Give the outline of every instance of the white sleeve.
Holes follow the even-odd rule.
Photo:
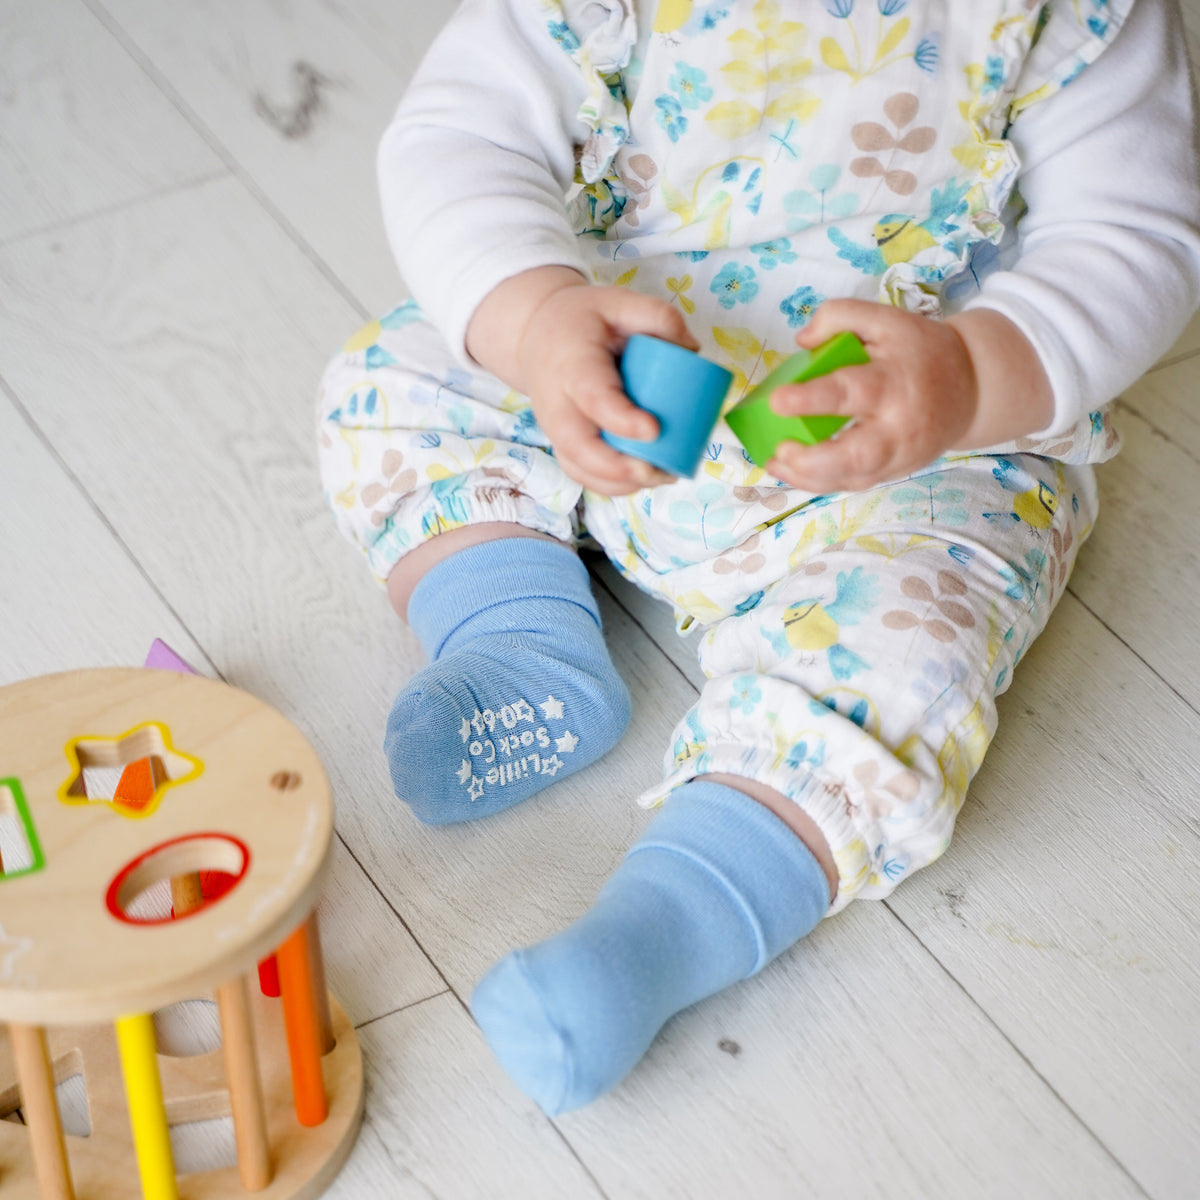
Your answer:
[[[1018,223],[1018,251],[1013,268],[991,275],[968,307],[990,307],[1011,318],[1036,348],[1054,389],[1054,421],[1041,433],[1058,434],[1129,386],[1169,349],[1200,304],[1200,172],[1195,137],[1195,105],[1182,28],[1173,0],[1136,0],[1124,26],[1096,61],[1066,87],[1017,116],[1008,134],[1022,161],[1018,187],[1028,209]]]
[[[575,148],[589,132],[575,117],[586,92],[578,66],[552,39],[537,0],[464,0],[427,53],[380,144],[377,163],[385,227],[399,270],[422,309],[463,359],[467,322],[484,296],[506,278],[537,266],[562,265],[585,269],[566,214],[565,198],[575,174]]]

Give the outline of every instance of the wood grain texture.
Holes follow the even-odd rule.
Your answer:
[[[1044,642],[1034,646],[1001,704],[1001,731],[966,803],[952,851],[893,895],[890,905],[1059,1095],[1151,1196],[1189,1196],[1200,1130],[1193,1101],[1200,1086],[1200,1047],[1192,1033],[1200,1024],[1200,932],[1194,919],[1200,899],[1199,763],[1192,749],[1200,738],[1200,719],[1131,654],[1121,652],[1100,622],[1068,596]]]
[[[405,82],[453,6],[451,2],[339,4],[326,0],[303,0],[285,5],[262,3],[230,5],[219,0],[199,0],[184,6],[165,6],[153,0],[103,0],[116,35],[161,73],[186,109],[218,139],[235,168],[281,212],[314,254],[356,298],[364,315],[386,311],[406,295],[387,248],[377,199],[374,162],[376,146],[398,103]]]
[[[125,203],[130,200],[224,170],[223,164],[79,0],[42,0],[38,3],[0,4],[0,44],[2,51],[3,132],[0,177],[0,241]]]

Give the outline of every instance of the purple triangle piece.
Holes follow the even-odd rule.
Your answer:
[[[146,667],[175,671],[185,673],[198,674],[193,668],[161,639],[155,638],[144,663]]]

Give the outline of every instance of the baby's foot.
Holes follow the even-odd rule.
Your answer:
[[[764,806],[733,789],[710,783],[691,783],[676,791],[603,889],[591,911],[557,937],[507,956],[483,978],[472,997],[472,1012],[499,1061],[521,1089],[551,1115],[586,1104],[614,1086],[640,1059],[663,1024],[676,1012],[757,971],[818,924],[830,904],[829,884],[818,862],[798,836]]]
[[[433,661],[398,694],[387,722],[385,748],[396,793],[425,823],[440,824],[469,820],[506,809],[597,759],[615,745],[629,721],[629,694],[609,658],[585,567],[566,546],[541,539],[509,538],[470,547],[437,564],[416,587],[409,604],[409,623]]]

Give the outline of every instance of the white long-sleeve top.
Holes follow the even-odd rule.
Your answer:
[[[630,0],[569,0],[565,11],[537,0],[463,0],[423,62],[380,146],[378,165],[386,228],[402,275],[421,306],[462,357],[467,324],[482,299],[504,279],[537,266],[566,265],[599,282],[625,284],[681,304],[706,352],[721,359],[742,329],[781,355],[818,302],[834,296],[874,297],[930,313],[987,305],[1012,319],[1038,351],[1055,393],[1055,414],[1044,435],[1060,434],[1129,385],[1169,347],[1200,304],[1200,169],[1195,140],[1195,105],[1179,16],[1171,0],[1136,0],[1094,6],[1026,0],[881,1],[855,9],[853,0],[728,0],[704,6],[683,0],[655,7]]]

